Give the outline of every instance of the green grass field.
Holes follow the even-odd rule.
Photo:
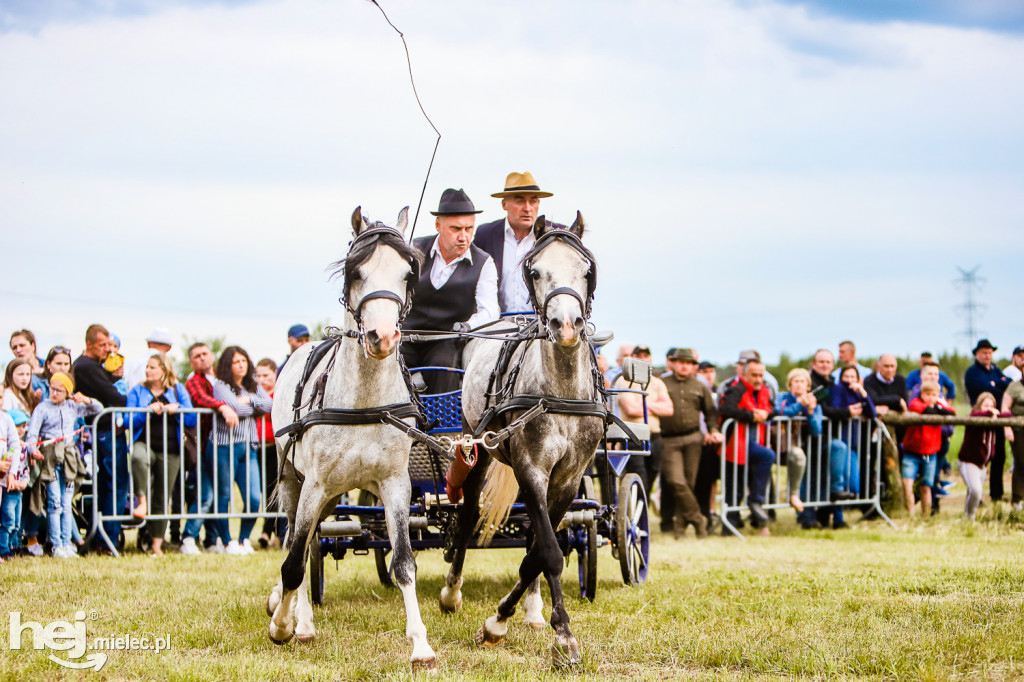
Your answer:
[[[567,606],[584,653],[583,665],[569,675],[589,679],[721,679],[810,678],[867,679],[1007,679],[1024,677],[1024,568],[1024,543],[1017,517],[1002,505],[986,505],[976,525],[959,520],[959,499],[951,498],[939,518],[898,520],[896,532],[880,522],[859,523],[851,531],[800,531],[790,511],[782,513],[769,538],[688,540],[655,537],[649,581],[641,588],[626,588],[608,547],[600,549],[598,595],[594,603],[579,600],[575,555],[565,573]],[[76,610],[85,611],[88,639],[104,636],[169,636],[170,648],[162,653],[111,651],[102,671],[67,671],[33,649],[27,632],[22,650],[9,651],[6,622],[0,640],[1,679],[327,680],[407,677],[410,648],[404,637],[404,617],[400,593],[379,586],[371,556],[328,562],[325,606],[315,609],[316,642],[275,647],[266,636],[265,597],[277,578],[283,553],[267,551],[248,557],[172,555],[160,561],[133,552],[120,559],[92,557],[77,560],[19,559],[0,565],[0,613],[19,611],[24,621],[73,620]],[[443,678],[502,679],[564,678],[566,673],[549,672],[551,632],[525,629],[518,614],[503,645],[488,651],[473,646],[472,635],[510,586],[521,552],[513,550],[471,551],[467,565],[464,610],[455,616],[442,616],[436,604],[446,566],[436,550],[418,553],[420,603]]]

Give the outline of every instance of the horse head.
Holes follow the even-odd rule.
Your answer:
[[[394,353],[399,344],[401,323],[409,309],[412,290],[417,279],[422,258],[417,251],[405,242],[404,235],[408,225],[408,207],[401,209],[394,229],[379,222],[367,222],[358,206],[351,217],[355,236],[344,264],[344,299],[346,308],[353,318],[359,333],[359,340],[368,356],[380,360]]]
[[[596,284],[596,263],[592,254],[583,245],[581,239],[584,232],[584,222],[578,211],[576,218],[571,227],[546,222],[544,215],[538,218],[533,228],[537,243],[523,261],[523,275],[529,289],[534,308],[553,342],[566,350],[575,349],[583,337]]]

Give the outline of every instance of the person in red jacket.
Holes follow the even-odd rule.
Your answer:
[[[763,507],[776,454],[767,446],[767,422],[774,418],[776,411],[768,388],[765,384],[765,366],[760,361],[751,360],[745,363],[742,377],[728,388],[723,396],[720,414],[723,421],[731,419],[736,422],[729,435],[724,454],[726,461],[725,479],[726,499],[730,505],[738,505],[746,488],[748,505],[754,525],[762,528],[762,534],[767,534],[768,515]],[[723,529],[723,535],[728,534],[728,529]]]
[[[926,514],[931,508],[931,482],[934,481],[937,455],[941,447],[941,425],[914,425],[908,427],[903,440],[904,451],[902,469],[902,474],[909,514],[915,515],[914,481],[921,479],[921,501]],[[913,399],[909,406],[910,411],[921,414],[942,415],[953,415],[957,414],[940,397],[940,385],[936,382],[924,382],[921,387],[920,397]]]

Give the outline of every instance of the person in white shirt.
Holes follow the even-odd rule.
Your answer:
[[[1011,359],[1011,364],[1006,367],[1003,371],[1004,375],[1010,378],[1011,382],[1016,381],[1021,381],[1024,374],[1024,345],[1018,345],[1014,350]]]
[[[477,209],[463,190],[445,189],[434,217],[437,236],[416,238],[412,243],[424,256],[424,262],[414,289],[411,309],[403,323],[403,329],[414,334],[418,331],[458,332],[471,330],[499,318],[498,277],[493,258],[472,244]],[[455,338],[443,338],[436,341],[402,342],[400,350],[407,367],[459,367],[460,345]],[[458,374],[434,371],[424,376],[430,393],[445,393],[458,388]]]
[[[497,267],[501,312],[525,312],[533,310],[528,290],[522,275],[522,261],[534,246],[536,241],[533,229],[539,215],[540,199],[553,196],[552,192],[542,191],[529,172],[518,173],[514,172],[507,176],[504,190],[490,196],[502,199],[502,209],[506,211],[506,218],[480,225],[473,243],[492,257]]]
[[[143,383],[146,379],[146,366],[153,353],[147,352],[127,363],[125,369],[123,377],[128,390],[135,386]],[[147,348],[168,355],[173,345],[173,340],[170,332],[164,328],[154,328],[146,338]]]

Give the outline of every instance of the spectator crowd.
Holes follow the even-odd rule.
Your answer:
[[[724,536],[745,524],[736,509],[720,520],[711,502],[721,495],[729,508],[747,507],[751,524],[766,536],[775,511],[765,507],[775,487],[784,487],[786,500],[803,528],[848,528],[844,513],[852,507],[873,515],[873,506],[865,503],[887,483],[878,466],[880,449],[871,445],[881,438],[893,439],[899,457],[898,472],[909,514],[936,514],[953,481],[949,454],[953,425],[921,424],[897,427],[894,436],[874,418],[891,412],[955,416],[956,385],[929,352],[921,353],[919,368],[902,377],[894,354],[882,354],[870,369],[858,362],[853,341],[843,341],[838,348],[839,365],[830,349],[818,349],[807,368],[795,367],[785,377],[785,391],[768,371],[757,350],[741,351],[732,377],[716,384],[717,368],[689,348],[670,348],[665,359],[666,372],[646,385],[646,406],[623,376],[625,357],[651,362],[651,350],[644,345],[620,347],[616,365],[605,370],[606,383],[615,396],[617,411],[627,421],[648,423],[652,435],[650,457],[632,457],[626,469],[640,476],[660,513],[662,531],[682,538],[691,526],[699,539],[720,526]],[[988,469],[991,501],[1004,500],[1003,479],[1007,442],[1012,450],[1013,470],[1010,500],[1015,510],[1024,510],[1024,429],[974,424],[967,426],[955,460],[967,489],[964,516],[974,520],[982,495],[982,486]],[[982,338],[973,349],[974,362],[963,375],[972,418],[1024,417],[1024,345],[1013,349],[1010,365],[1003,371],[993,362],[994,345]],[[785,484],[772,479],[777,466],[785,468]]]
[[[5,366],[0,423],[0,562],[17,555],[75,558],[84,550],[111,554],[123,537],[123,518],[139,530],[139,547],[160,558],[167,540],[187,556],[206,551],[237,555],[252,554],[257,511],[275,512],[271,499],[278,467],[270,414],[279,366],[270,357],[254,362],[244,347],[228,346],[216,357],[207,343],[194,343],[185,350],[192,373],[181,383],[168,356],[174,343],[167,329],[154,329],[147,337],[147,353],[127,360],[120,354],[120,339],[96,323],[85,331],[84,348],[76,358],[70,348],[56,345],[40,357],[33,332],[22,328],[9,337],[14,359]],[[691,526],[698,538],[745,523],[736,510],[722,524],[713,505],[720,485],[730,507],[747,506],[750,524],[766,535],[775,510],[767,508],[777,467],[785,466],[785,498],[803,528],[847,528],[844,513],[876,484],[872,466],[860,460],[866,440],[877,437],[873,417],[891,412],[950,415],[957,386],[928,352],[921,355],[919,368],[902,377],[895,356],[884,353],[870,369],[858,362],[854,343],[846,340],[838,346],[838,366],[831,350],[817,350],[809,367],[790,370],[781,386],[754,349],[741,352],[732,377],[718,383],[718,368],[690,348],[670,348],[665,359],[666,372],[646,385],[646,398],[632,392],[622,370],[626,357],[651,362],[650,348],[623,346],[613,368],[597,357],[622,418],[650,425],[651,456],[631,458],[627,470],[637,474],[657,499],[662,531],[682,538]],[[1014,462],[1010,500],[1016,509],[1024,508],[1024,429],[967,426],[956,460],[967,491],[964,515],[975,518],[987,469],[991,500],[1004,498],[1002,470],[1009,442]],[[935,512],[952,482],[948,458],[953,427],[917,425],[897,429],[901,474],[909,511]],[[973,417],[1024,416],[1024,347],[1016,347],[1004,372],[993,361],[994,345],[982,338],[973,350],[975,360],[963,377]],[[84,547],[80,524],[90,513],[77,493],[95,468],[92,497],[106,519],[90,547]],[[286,530],[284,521],[265,517],[257,541],[263,548],[279,544]],[[234,538],[228,517],[235,485],[246,513]],[[291,352],[310,341],[310,329],[298,323],[287,332]],[[187,522],[162,518],[185,512],[191,516]],[[100,413],[95,433],[89,428]]]

